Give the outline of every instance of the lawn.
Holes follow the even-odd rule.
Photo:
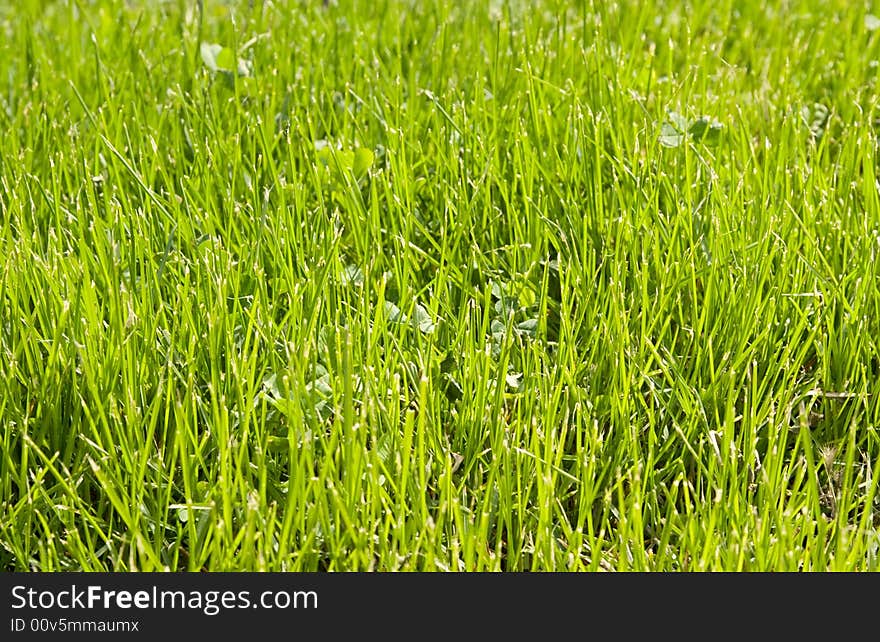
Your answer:
[[[222,571],[879,570],[880,558],[880,187],[876,176],[880,138],[880,21],[864,3],[811,0],[588,0],[300,0],[24,0],[0,5],[0,570]]]

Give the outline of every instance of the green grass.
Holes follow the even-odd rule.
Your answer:
[[[24,0],[0,7],[0,568],[14,570],[877,570],[880,565],[880,194],[875,174],[880,144],[880,29],[865,5],[831,0],[644,2],[378,0],[221,2],[88,0]]]

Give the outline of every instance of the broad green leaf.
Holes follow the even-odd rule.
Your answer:
[[[688,130],[694,141],[695,142],[701,142],[708,145],[715,145],[719,140],[723,127],[720,123],[705,116],[702,116],[692,122]]]
[[[825,131],[830,117],[830,111],[827,106],[821,103],[815,103],[811,106],[804,106],[801,111],[802,120],[809,129],[814,138],[821,138]]]
[[[677,147],[683,143],[685,139],[685,134],[679,131],[672,125],[668,123],[662,123],[659,141],[661,145],[672,148]]]
[[[506,327],[504,323],[496,319],[493,319],[490,324],[490,332],[494,340],[501,340],[506,332]]]
[[[329,167],[332,161],[332,157],[333,151],[327,141],[320,140],[315,142],[316,156],[319,162],[325,167]]]
[[[200,54],[205,65],[213,72],[224,72],[228,74],[235,74],[246,78],[251,76],[251,63],[247,60],[241,58],[237,58],[233,50],[216,43],[202,43],[200,47]],[[250,86],[246,87],[250,90]]]
[[[237,67],[237,63],[236,58],[232,50],[223,46],[216,54],[215,61],[217,69],[224,71],[231,72],[236,71]]]
[[[522,385],[522,381],[523,373],[508,373],[505,377],[505,381],[508,386],[515,391],[519,391]]]
[[[217,58],[220,53],[224,48],[220,45],[215,43],[209,43],[203,42],[200,48],[200,52],[203,62],[210,70],[215,72],[219,70]]]
[[[366,174],[373,164],[374,158],[374,154],[370,149],[364,148],[358,148],[354,153],[353,164],[352,168],[355,176],[359,178]]]
[[[517,334],[522,335],[531,336],[535,336],[537,328],[538,322],[537,318],[532,318],[521,322],[516,326],[516,330]]]
[[[343,171],[352,169],[354,162],[354,152],[347,150],[337,151],[336,156],[339,167]]]
[[[384,311],[389,321],[397,323],[406,323],[406,317],[397,305],[389,301],[384,301]]]
[[[537,300],[537,294],[530,284],[525,284],[520,290],[518,296],[518,303],[523,308],[528,308],[535,304]]]
[[[447,397],[451,401],[457,401],[463,398],[463,389],[460,383],[450,374],[446,373],[442,373],[441,378],[444,383],[444,391]]]
[[[342,273],[342,283],[347,286],[352,285],[359,287],[363,285],[364,281],[364,275],[362,270],[357,266],[352,264],[344,267]]]
[[[379,437],[376,444],[375,451],[380,461],[387,467],[393,465],[395,452],[392,434],[386,432]]]
[[[423,333],[430,334],[436,327],[426,309],[422,305],[418,304],[415,307],[413,315],[413,324]]]
[[[269,452],[278,453],[289,451],[290,443],[287,437],[273,436],[269,436],[267,439],[267,448]]]

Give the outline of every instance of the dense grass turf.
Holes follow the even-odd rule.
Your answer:
[[[880,565],[880,204],[877,179],[880,22],[855,3],[827,1],[562,2],[418,0],[247,2],[25,0],[0,6],[0,567],[9,570],[288,570],[877,569]]]

